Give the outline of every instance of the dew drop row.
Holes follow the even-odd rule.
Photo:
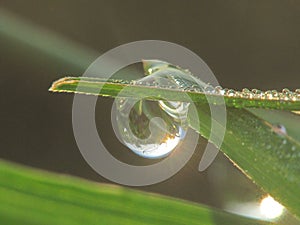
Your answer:
[[[160,83],[152,79],[152,82],[146,83],[139,82],[133,81],[130,83],[133,85],[142,85],[159,88],[175,89],[178,90],[193,92],[203,93],[215,95],[219,95],[229,97],[249,99],[264,100],[269,100],[292,101],[300,101],[300,89],[295,89],[297,90],[292,91],[285,87],[282,91],[272,90],[263,91],[258,89],[251,89],[245,88],[240,91],[234,90],[235,89],[223,88],[220,86],[213,87],[212,85],[208,84],[202,87],[197,84],[190,81],[178,81],[177,85],[167,85],[169,86],[158,84]]]

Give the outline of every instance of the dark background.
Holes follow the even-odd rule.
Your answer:
[[[222,86],[238,89],[245,87],[263,89],[299,88],[300,54],[300,2],[295,0],[251,1],[242,0],[216,1],[101,1],[31,1],[1,1],[0,2],[0,108],[0,158],[52,171],[74,175],[100,182],[109,182],[93,171],[83,159],[77,147],[73,136],[71,116],[73,95],[48,93],[48,88],[54,80],[66,75],[75,75],[80,76],[97,57],[106,51],[119,45],[138,40],[155,39],[177,43],[194,51],[208,64]],[[205,144],[205,140],[201,140],[194,157],[177,175],[162,183],[140,189],[190,200],[222,208],[227,200],[252,201],[261,197],[262,192],[242,174],[220,153],[217,159],[209,169],[201,173],[196,170]],[[100,136],[114,153],[131,157],[131,153],[126,148],[115,142],[115,138],[110,126],[110,113],[111,99],[99,98],[97,109],[99,113],[97,120]]]

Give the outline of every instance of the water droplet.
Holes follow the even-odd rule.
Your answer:
[[[265,93],[260,90],[256,89],[252,89],[253,97],[257,99],[264,99],[265,95]]]
[[[215,89],[212,85],[208,84],[204,87],[204,92],[207,94],[214,94],[215,93]]]
[[[244,93],[250,93],[250,90],[247,88],[243,88],[242,91]]]
[[[230,97],[234,97],[236,92],[234,91],[236,90],[231,89],[227,89],[225,90],[224,88],[225,93],[223,94]]]
[[[272,99],[277,100],[279,99],[279,92],[277,90],[273,90],[271,91],[272,95]]]
[[[214,92],[215,94],[220,95],[224,95],[225,92],[221,86],[216,86]]]
[[[131,99],[129,99],[122,104],[117,100],[117,123],[120,135],[125,145],[138,155],[148,158],[161,158],[168,155],[184,138],[188,128],[187,119],[188,103],[172,102],[163,101],[153,102],[145,100],[141,100],[136,103]]]
[[[269,90],[265,92],[265,95],[266,99],[271,100],[273,99],[273,96],[271,91]]]
[[[257,89],[253,89],[251,90],[253,94],[261,94],[262,92],[262,91]]]
[[[284,88],[282,91],[283,94],[289,94],[290,92],[291,91],[287,88]]]
[[[255,95],[252,90],[251,92],[249,89],[245,88],[243,89],[242,90],[242,91],[240,95],[241,97],[246,98],[250,98],[250,99],[254,98]]]
[[[285,136],[287,135],[287,131],[284,125],[280,124],[275,124],[273,125],[272,126],[272,131],[281,136]],[[284,144],[287,142],[283,143]]]
[[[160,101],[138,100],[130,98],[116,99],[117,117],[116,121],[118,127],[120,138],[127,147],[140,156],[147,158],[162,158],[168,155],[182,142],[185,137],[188,127],[187,117],[188,109],[190,103],[184,102],[167,101],[161,100]],[[195,78],[189,75],[184,71],[177,68],[163,66],[162,69],[155,68],[151,70],[151,66],[148,65],[147,71],[151,74],[137,81],[138,84],[142,85],[149,84],[160,87],[164,87],[180,89],[190,88],[190,90],[203,90],[205,86],[203,86],[195,82]]]

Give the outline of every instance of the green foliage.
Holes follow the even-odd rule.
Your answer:
[[[227,109],[227,121],[225,138],[221,147],[221,151],[237,166],[258,185],[280,202],[291,212],[298,217],[300,217],[300,166],[299,162],[300,158],[300,149],[299,116],[288,112],[282,112],[270,109],[291,110],[300,110],[299,89],[291,95],[299,97],[293,98],[278,98],[278,92],[270,98],[254,98],[249,95],[241,95],[242,92],[235,92],[239,95],[217,95],[212,93],[207,95],[203,92],[164,88],[156,86],[137,85],[135,82],[123,80],[106,80],[95,78],[80,78],[68,77],[55,82],[50,89],[52,92],[65,92],[115,97],[122,97],[143,98],[151,100],[158,100],[165,99],[175,101],[184,101],[193,102],[197,108],[197,115],[189,115],[190,126],[204,137],[208,139],[210,135],[210,130],[211,120],[210,109],[207,102],[207,97],[211,98],[209,102],[217,108],[224,98]],[[273,123],[282,123],[288,126],[288,133],[279,133]],[[194,127],[196,117],[199,118],[201,127]],[[286,88],[281,94],[287,92],[289,93]],[[266,109],[260,111],[254,108]],[[275,92],[267,91],[266,94]]]
[[[255,115],[250,111],[245,109],[227,108],[227,121],[225,137],[220,150],[237,166],[259,186],[269,193],[278,201],[288,208],[288,210],[299,217],[300,215],[300,194],[299,190],[300,184],[300,144],[298,138],[299,134],[292,133],[282,134],[276,133],[270,123],[262,118]],[[210,115],[209,106],[201,105],[197,108],[199,115],[190,115],[190,126],[208,139],[210,132]],[[289,120],[294,120],[293,127],[289,127],[288,131],[298,126],[299,122],[298,116],[290,115]],[[201,126],[199,127],[194,127],[194,119],[198,116]],[[276,113],[266,109],[266,115],[268,111],[274,113]]]
[[[155,225],[176,224],[181,225],[204,224],[208,225],[219,224],[225,225],[240,224],[246,225],[259,224],[271,224],[266,222],[261,222],[226,213],[200,205],[152,194],[135,191],[117,186],[109,185],[102,185],[67,176],[53,174],[35,170],[2,161],[0,161],[0,218],[1,224],[14,225],[58,225],[74,225],[91,224],[95,225],[112,224],[148,224]]]

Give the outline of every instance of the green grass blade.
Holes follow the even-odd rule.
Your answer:
[[[285,114],[284,118],[290,122],[295,127],[289,127],[288,131],[286,135],[279,134],[275,132],[270,121],[265,120],[262,116],[263,112],[258,118],[258,111],[255,116],[251,110],[243,109],[227,108],[227,123],[225,137],[221,149],[226,156],[259,186],[263,188],[266,192],[271,194],[275,199],[287,207],[288,210],[298,217],[300,217],[300,152],[299,129],[297,132],[294,128],[299,127],[299,117],[290,113],[289,117]],[[189,115],[190,126],[208,139],[210,132],[210,124],[211,120],[209,107],[204,105],[198,105],[198,117],[200,121],[201,127],[194,127],[193,125],[197,115]],[[269,114],[269,117],[272,118],[271,113],[275,113],[271,110],[265,110],[265,116]]]
[[[259,118],[248,110],[244,109],[239,109],[233,107],[252,107],[278,108],[293,110],[299,110],[299,101],[285,103],[274,100],[259,100],[255,103],[253,100],[242,99],[243,103],[239,104],[234,98],[229,97],[225,97],[226,106],[235,106],[229,107],[227,111],[228,115],[225,139],[221,149],[224,153],[261,187],[275,198],[286,206],[292,212],[300,218],[300,150],[298,126],[299,120],[293,120],[289,122],[295,125],[293,138],[290,131],[288,136],[283,137],[274,133],[270,123],[266,123],[265,119]],[[96,78],[67,78],[54,83],[51,89],[52,91],[75,92],[80,81],[80,93],[87,92],[97,94],[101,84],[102,88],[100,95],[116,97],[122,89],[122,96],[129,97],[146,97],[152,100],[163,99],[183,101],[193,101],[198,106],[198,110],[202,131],[195,127],[194,129],[207,138],[209,137],[210,125],[210,111],[204,106],[207,102],[204,93],[186,92],[187,91],[165,89],[134,85],[124,81],[112,80],[106,83]],[[218,96],[216,96],[216,104],[218,101]],[[294,115],[294,118],[299,118],[299,116]],[[192,122],[189,124],[196,124]]]
[[[42,224],[49,225],[59,225],[106,224],[149,224],[153,225],[160,224],[190,224],[204,224],[208,225],[217,224],[217,220],[229,225],[234,224],[252,225],[253,224],[270,224],[270,223],[249,219],[226,213],[197,204],[142,192],[135,191],[117,186],[97,184],[80,179],[67,176],[58,176],[54,174],[38,171],[6,162],[0,160],[0,212],[1,224],[18,225],[38,225]]]
[[[200,103],[207,103],[207,98],[204,92],[185,91],[178,89],[171,89],[155,87],[133,84],[132,82],[124,80],[117,80],[111,79],[107,80],[102,78],[74,77],[65,77],[53,83],[49,90],[53,92],[80,93],[78,94],[96,95],[114,97],[122,97],[145,98],[151,100],[167,99],[171,101],[182,101]],[[222,104],[224,98],[226,106],[240,108],[262,108],[275,109],[296,110],[300,110],[300,99],[292,101],[291,100],[261,99],[254,99],[238,97],[214,95],[209,95],[209,99],[216,104]]]
[[[210,102],[216,107],[224,102],[223,97],[227,108],[227,124],[225,137],[221,149],[242,171],[267,192],[284,205],[296,216],[300,218],[300,143],[299,138],[300,134],[298,131],[299,117],[289,113],[289,123],[294,124],[294,128],[284,135],[276,133],[271,121],[268,120],[268,111],[266,111],[265,116],[259,115],[251,108],[276,109],[294,111],[300,110],[300,90],[298,89],[294,92],[284,89],[282,92],[270,91],[263,92],[263,97],[255,97],[256,90],[252,91],[246,90],[245,92],[229,91],[226,95],[208,94]],[[190,126],[197,131],[203,136],[208,139],[210,135],[210,129],[211,121],[210,108],[208,107],[205,93],[200,91],[188,91],[184,89],[174,89],[150,86],[145,86],[139,85],[135,82],[120,80],[106,80],[95,78],[80,78],[68,77],[54,82],[50,90],[56,92],[66,92],[98,95],[102,96],[119,97],[145,98],[151,100],[155,100],[166,99],[170,101],[181,101],[194,102],[197,108],[197,115],[189,114]],[[167,71],[169,65],[165,65],[161,68],[153,63],[153,69],[163,70],[170,75],[175,68],[184,73],[180,68],[171,66],[173,70]],[[201,127],[194,127],[195,121],[199,116]],[[151,67],[153,61],[147,61],[147,65]],[[184,76],[191,75],[187,72]],[[145,68],[146,72],[150,68]]]

